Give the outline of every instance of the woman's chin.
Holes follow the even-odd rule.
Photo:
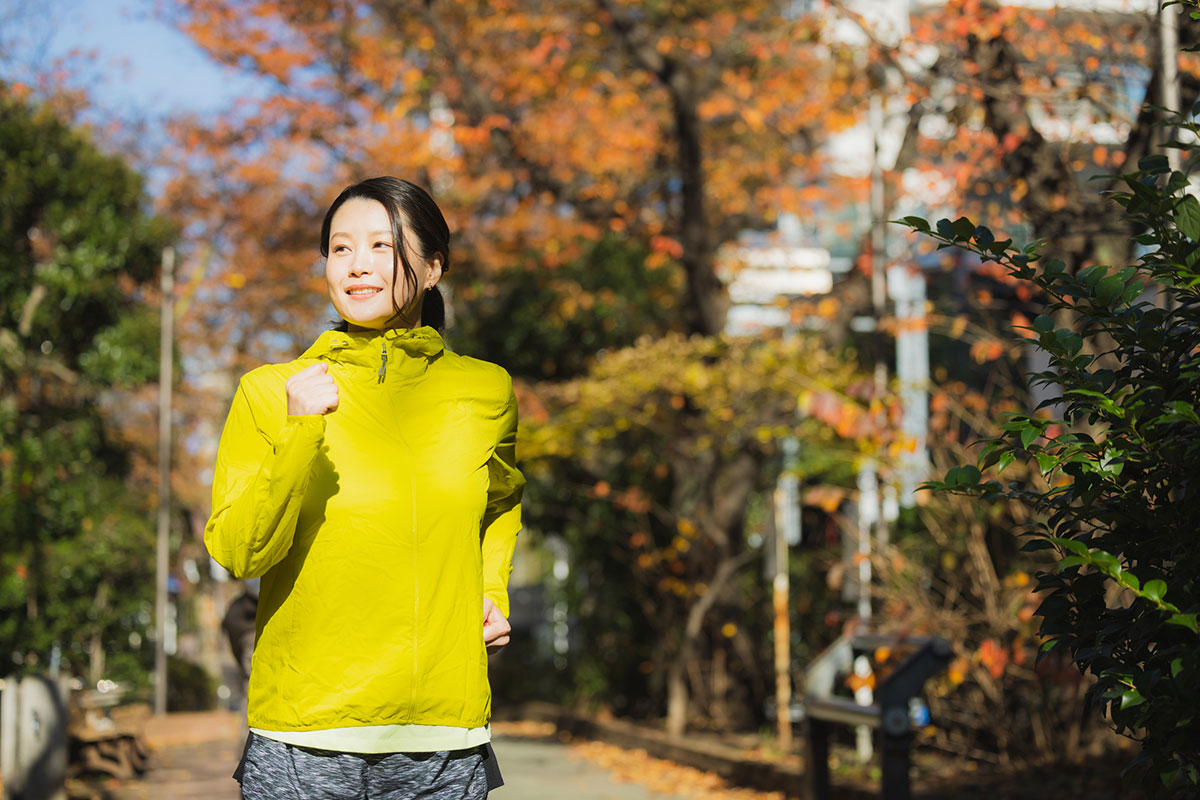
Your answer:
[[[385,325],[386,321],[372,318],[362,318],[342,313],[338,314],[347,325],[349,330],[381,330]]]

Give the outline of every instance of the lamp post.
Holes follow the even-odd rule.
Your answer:
[[[161,284],[162,297],[161,318],[159,389],[159,477],[156,564],[155,713],[161,715],[166,713],[167,679],[166,643],[168,600],[170,494],[171,417],[173,376],[174,272],[175,251],[168,247],[163,250]]]

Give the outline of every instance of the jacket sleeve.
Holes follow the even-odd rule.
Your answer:
[[[482,525],[483,592],[485,597],[492,600],[506,618],[509,614],[509,601],[507,587],[517,535],[521,529],[521,511],[520,506],[525,480],[516,466],[517,405],[510,378],[508,386],[508,394],[500,421],[500,435],[493,454],[488,462],[489,487],[486,509]]]
[[[259,577],[284,558],[291,546],[303,498],[311,472],[311,466],[323,442],[325,423],[324,415],[290,416],[272,437],[257,420],[243,380],[236,394],[219,443],[213,483],[212,515],[205,528],[205,544],[211,556],[238,579]]]

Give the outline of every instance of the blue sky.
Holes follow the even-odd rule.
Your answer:
[[[0,1],[0,24],[8,17],[10,41],[15,30],[20,43],[14,61],[47,65],[56,57],[66,57],[74,48],[97,53],[82,66],[83,81],[96,105],[119,116],[154,117],[183,111],[214,112],[226,106],[234,96],[253,92],[256,84],[245,76],[211,61],[187,36],[179,31],[156,10],[156,0],[46,0],[41,3],[25,3],[20,0]],[[20,15],[13,28],[13,15]]]

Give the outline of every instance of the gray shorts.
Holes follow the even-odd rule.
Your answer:
[[[297,747],[251,733],[234,777],[241,783],[243,800],[426,800],[481,800],[503,783],[491,744],[463,750],[417,753],[361,754]]]

